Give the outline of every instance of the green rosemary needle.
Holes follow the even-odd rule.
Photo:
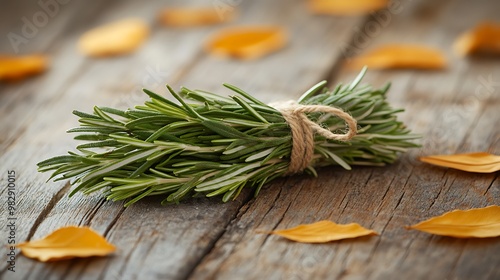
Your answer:
[[[38,163],[38,171],[43,172],[52,171],[53,181],[71,179],[74,186],[70,196],[81,190],[85,194],[101,190],[107,198],[114,201],[127,200],[126,207],[146,196],[165,195],[163,203],[178,202],[187,197],[200,193],[208,197],[221,196],[224,202],[236,198],[244,187],[254,187],[256,196],[265,183],[287,174],[293,142],[290,127],[280,111],[260,101],[236,87],[224,84],[238,95],[226,97],[203,91],[183,88],[177,93],[167,85],[168,89],[180,105],[148,90],[143,90],[151,99],[143,104],[127,111],[104,107],[95,107],[92,114],[74,111],[81,125],[68,131],[79,134],[74,139],[87,141],[75,148],[80,152],[70,152],[66,155],[54,157]],[[338,165],[350,170],[352,165],[382,166],[395,161],[398,154],[418,145],[410,141],[420,137],[412,133],[395,116],[402,109],[394,109],[387,103],[385,95],[390,85],[378,89],[358,85],[365,72],[365,68],[354,81],[347,85],[339,85],[331,92],[325,87],[326,82],[320,82],[305,93],[296,103],[303,105],[323,105],[341,108],[357,121],[358,133],[347,142],[330,140],[319,134],[314,134],[314,151],[311,162],[303,171],[316,176],[315,167]],[[317,112],[306,114],[307,118],[334,133],[343,133],[346,129],[345,121],[334,115]]]

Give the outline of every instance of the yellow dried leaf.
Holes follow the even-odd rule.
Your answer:
[[[26,257],[35,258],[43,262],[66,259],[77,257],[104,256],[114,252],[116,248],[97,233],[88,227],[82,227],[71,226],[60,228],[42,239],[23,243],[16,245]]]
[[[265,26],[256,26],[254,27],[235,27],[223,29],[212,37],[208,42],[205,47],[207,51],[215,55],[232,57],[242,59],[255,59],[266,55],[284,47],[287,41],[286,33],[281,27]]]
[[[235,17],[236,13],[234,9],[225,11],[223,14],[219,14],[213,7],[207,8],[167,8],[161,11],[158,17],[159,21],[163,24],[168,26],[183,27],[188,27],[217,24],[230,21]]]
[[[473,29],[461,35],[455,42],[453,46],[456,53],[460,55],[464,56],[475,53],[481,53],[500,54],[500,24],[491,22],[485,22],[478,25]]]
[[[414,225],[407,227],[407,229],[414,229],[432,234],[463,238],[475,237],[480,238],[493,237],[500,236],[500,206],[489,206],[489,207],[466,210],[456,210],[449,212],[437,217],[432,218]]]
[[[355,15],[364,14],[384,8],[389,4],[389,0],[309,0],[309,9],[314,13],[318,14],[341,15]]]
[[[293,228],[282,230],[276,230],[269,233],[278,235],[294,241],[305,243],[322,243],[339,240],[364,236],[371,235],[378,235],[375,231],[367,229],[356,223],[344,224],[337,224],[331,221],[323,220],[316,223],[300,225]]]
[[[104,56],[110,56],[126,54],[131,52],[138,48],[145,40],[149,34],[149,26],[143,20],[137,19],[127,19],[101,26],[86,32],[81,37],[78,44],[79,50],[84,54],[97,57]]]
[[[34,75],[44,72],[47,68],[48,64],[48,57],[41,55],[34,55],[16,56],[0,55],[0,81],[15,81]]]
[[[370,68],[387,69],[398,69],[402,68],[423,69],[441,69],[446,67],[446,59],[442,53],[438,50],[424,46],[416,45],[386,45],[361,56],[355,57],[347,63],[350,69],[360,69],[366,65]]]
[[[490,154],[488,153],[483,152],[479,153],[472,153],[449,155],[434,155],[420,158],[421,161],[435,165],[457,169],[470,172],[484,173],[488,173],[495,172],[500,170],[500,156]]]
[[[456,169],[469,172],[482,173],[491,173],[500,170],[500,168],[499,164],[481,165],[470,165],[460,164],[443,161],[433,159],[429,158],[423,158],[425,159],[420,159],[424,162],[435,165],[445,167]]]

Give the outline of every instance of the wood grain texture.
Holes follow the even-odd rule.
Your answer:
[[[369,71],[365,81],[380,86],[386,81],[393,81],[388,97],[393,105],[407,108],[401,117],[415,131],[424,135],[422,148],[405,155],[395,165],[384,168],[358,168],[351,172],[335,169],[320,171],[320,179],[291,177],[281,184],[271,184],[256,201],[251,202],[193,274],[193,280],[209,274],[209,278],[230,279],[238,275],[245,275],[247,279],[258,279],[261,274],[280,279],[488,279],[498,277],[500,260],[494,252],[500,249],[498,240],[459,240],[408,231],[402,227],[456,208],[466,209],[500,203],[498,175],[494,174],[483,175],[466,173],[426,165],[415,160],[421,154],[485,151],[499,154],[500,88],[492,85],[500,79],[498,60],[481,58],[463,60],[450,54],[450,46],[459,32],[485,18],[498,18],[491,6],[485,4],[476,7],[475,13],[468,14],[466,1],[449,1],[436,5],[429,1],[405,3],[401,13],[393,16],[378,36],[368,36],[368,41],[350,54],[355,55],[380,45],[398,42],[426,44],[440,49],[447,54],[450,65],[446,71]],[[380,232],[380,236],[345,241],[318,246],[292,243],[281,238],[256,234],[259,229],[267,231],[322,220],[329,219],[342,223],[356,222]],[[348,81],[354,77],[355,73],[341,69],[329,80]],[[489,90],[477,80],[489,78],[491,86]],[[365,21],[364,27],[376,20],[377,14]],[[359,39],[355,36],[349,45],[354,46]],[[463,15],[462,21],[453,20],[459,15]],[[485,252],[480,258],[477,252]]]
[[[427,165],[418,161],[417,156],[440,153],[484,151],[500,154],[500,70],[497,57],[458,58],[451,53],[451,44],[458,34],[484,19],[499,20],[500,4],[495,1],[481,0],[472,4],[465,0],[429,1],[399,1],[397,12],[388,10],[362,17],[315,16],[308,13],[304,1],[239,1],[240,19],[228,24],[191,29],[176,29],[161,27],[153,20],[159,9],[169,5],[207,4],[202,1],[111,1],[103,3],[74,0],[60,6],[60,11],[20,50],[24,53],[43,52],[52,57],[51,69],[45,74],[17,84],[0,85],[0,181],[5,186],[7,170],[16,170],[19,226],[16,235],[17,242],[39,238],[64,225],[87,225],[99,232],[120,249],[111,257],[71,260],[54,263],[41,263],[17,255],[16,273],[9,272],[5,261],[0,263],[0,278],[13,279],[355,279],[500,279],[500,242],[496,239],[454,239],[405,230],[405,226],[456,208],[465,209],[500,203],[500,181],[497,174],[473,174]],[[407,109],[400,117],[410,128],[423,135],[422,148],[412,150],[393,165],[381,168],[356,167],[352,172],[336,167],[320,169],[318,178],[296,176],[279,179],[267,185],[256,200],[248,190],[235,201],[223,205],[218,199],[192,199],[183,204],[164,207],[159,204],[161,198],[148,198],[127,208],[121,203],[108,202],[97,196],[67,196],[70,187],[67,182],[45,183],[47,176],[36,173],[36,162],[71,149],[76,143],[63,131],[78,124],[69,114],[73,110],[91,111],[93,104],[125,108],[142,102],[145,98],[140,92],[142,86],[164,94],[164,83],[224,93],[220,84],[225,82],[235,84],[267,102],[296,98],[312,85],[323,79],[347,82],[357,74],[342,67],[349,57],[381,45],[396,42],[419,43],[442,49],[449,61],[449,67],[442,71],[370,71],[364,81],[378,86],[393,81],[388,97],[393,105]],[[202,42],[217,29],[228,25],[275,24],[287,26],[291,43],[284,49],[261,60],[246,62],[210,57],[203,51]],[[110,59],[87,59],[76,52],[75,44],[80,34],[97,25],[129,16],[141,17],[152,23],[151,37],[138,52],[128,56]],[[355,222],[378,231],[381,235],[324,244],[300,244],[257,232],[286,228],[323,219],[344,223]],[[30,17],[42,8],[34,1],[8,3],[2,13],[2,20],[9,23],[0,27],[2,39],[9,32],[21,32],[23,16]],[[13,52],[8,40],[0,40],[0,52]],[[0,204],[6,205],[6,190],[1,188]],[[2,205],[0,218],[5,221],[6,213]]]

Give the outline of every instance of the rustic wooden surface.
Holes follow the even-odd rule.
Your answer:
[[[244,62],[214,58],[203,52],[202,41],[221,26],[181,29],[163,28],[153,21],[158,9],[169,5],[188,4],[184,1],[73,1],[58,5],[59,10],[26,43],[19,46],[20,53],[42,52],[51,55],[51,70],[44,74],[19,83],[0,85],[0,166],[2,187],[0,193],[2,229],[6,223],[7,169],[16,171],[17,242],[40,238],[62,225],[90,225],[120,249],[110,257],[70,260],[54,263],[42,263],[17,255],[15,273],[7,271],[6,248],[1,250],[0,279],[378,279],[500,279],[500,239],[454,239],[405,230],[404,226],[457,208],[466,209],[500,203],[500,181],[497,174],[474,174],[430,166],[416,160],[420,155],[480,151],[500,154],[500,59],[492,57],[458,58],[451,51],[451,44],[458,34],[485,19],[500,21],[500,2],[487,0],[424,1],[396,0],[394,8],[365,16],[344,17],[314,16],[307,12],[304,1],[210,1],[203,4],[236,3],[241,13],[235,24],[280,24],[288,28],[291,41],[286,49],[260,60]],[[322,78],[332,82],[349,81],[355,74],[343,66],[347,58],[383,44],[399,42],[426,44],[440,49],[448,55],[449,67],[442,71],[370,71],[364,80],[377,86],[393,81],[388,98],[394,105],[407,108],[400,116],[414,132],[423,134],[422,147],[404,155],[393,165],[381,168],[356,167],[350,172],[337,167],[320,169],[318,178],[299,176],[280,179],[268,184],[256,200],[247,191],[235,201],[223,205],[218,199],[192,199],[181,205],[162,207],[159,198],[148,198],[127,208],[123,204],[104,201],[99,196],[67,195],[70,187],[66,182],[46,183],[47,175],[36,173],[36,163],[51,156],[64,153],[76,144],[65,130],[78,124],[70,114],[73,109],[90,111],[93,105],[128,107],[142,102],[141,86],[163,93],[165,83],[223,92],[219,84],[226,82],[238,85],[266,102],[295,98]],[[126,57],[90,60],[77,53],[75,45],[80,33],[100,24],[129,16],[145,18],[153,25],[151,37],[139,51]],[[278,237],[259,234],[259,230],[280,229],[327,218],[340,223],[357,222],[378,232],[382,235],[316,245],[293,243]],[[42,9],[35,0],[3,2],[0,14],[0,53],[15,52],[6,37],[10,31],[21,35],[24,16],[29,20]],[[4,228],[1,241],[3,249],[8,235]]]

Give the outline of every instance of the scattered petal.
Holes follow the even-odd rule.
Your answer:
[[[455,42],[453,47],[456,53],[463,56],[478,53],[500,54],[500,24],[491,22],[485,22],[478,25],[473,29],[468,31],[460,36]]]
[[[138,48],[145,40],[149,34],[149,26],[143,20],[137,19],[127,19],[101,26],[91,30],[82,35],[78,44],[79,50],[84,54],[97,57],[104,56],[110,56],[126,54],[131,52]]]
[[[34,55],[16,56],[0,55],[0,81],[17,81],[30,76],[42,73],[47,69],[48,65],[48,57],[41,55]]]
[[[235,9],[228,10],[223,13],[217,12],[219,11],[212,7],[211,8],[205,7],[207,8],[167,8],[161,11],[158,18],[161,23],[167,26],[184,27],[188,27],[208,25],[217,24],[230,21],[234,18],[236,14]]]
[[[254,27],[236,27],[223,29],[212,37],[206,45],[207,51],[215,55],[235,57],[241,59],[256,59],[278,50],[284,47],[287,41],[286,33],[281,27],[265,26]]]
[[[358,69],[368,65],[369,68],[390,69],[412,68],[415,69],[441,69],[446,67],[446,59],[442,53],[438,50],[424,46],[416,45],[386,45],[361,56],[355,57],[347,63],[350,69]]]
[[[430,158],[423,158],[425,159],[421,159],[421,161],[431,164],[439,166],[451,168],[455,169],[469,172],[482,173],[492,173],[497,171],[500,170],[499,164],[483,165],[476,165],[478,166],[460,164],[437,160]]]
[[[364,236],[371,235],[378,235],[375,231],[367,229],[356,223],[345,224],[345,225],[335,223],[330,221],[325,220],[314,223],[301,225],[293,228],[282,230],[276,230],[269,233],[281,236],[294,241],[305,243],[324,243],[332,241]]]
[[[500,206],[489,206],[489,207],[466,210],[456,210],[449,212],[437,217],[432,218],[414,225],[407,227],[407,229],[414,229],[432,234],[463,238],[468,238],[472,237],[483,238],[500,236]]]
[[[500,156],[490,154],[488,153],[483,152],[479,153],[472,153],[449,155],[434,155],[420,158],[421,161],[435,165],[457,169],[470,172],[485,173],[490,173],[495,172],[500,170]]]
[[[116,248],[97,233],[88,227],[82,227],[71,226],[61,228],[41,239],[22,243],[17,245],[25,256],[31,258],[35,258],[43,262],[66,259],[77,257],[104,256],[114,252]]]
[[[384,8],[389,4],[389,0],[326,0],[309,0],[309,9],[314,13],[318,14],[341,15],[356,15],[369,13]]]

